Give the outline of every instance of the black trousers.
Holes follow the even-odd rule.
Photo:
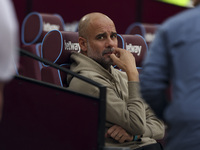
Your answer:
[[[137,150],[163,150],[163,148],[161,144],[159,143],[154,143],[156,144],[152,144],[144,146],[140,148],[134,149]]]

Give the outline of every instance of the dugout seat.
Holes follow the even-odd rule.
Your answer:
[[[148,51],[148,47],[146,42],[144,38],[142,36],[138,35],[121,34],[118,34],[118,47],[123,48],[121,49],[125,49],[131,52],[135,58],[136,64],[136,66],[139,72],[143,71],[142,70],[142,66],[143,60]]]
[[[28,14],[23,21],[22,25],[21,34],[21,41],[22,45],[21,48],[31,53],[40,57],[41,57],[41,43],[45,35],[50,31],[54,29],[60,30],[64,30],[64,22],[61,16],[57,14],[48,14],[35,12],[31,12],[33,13]],[[20,56],[20,64],[18,70],[19,75],[21,75],[35,79],[40,80],[41,80],[41,72],[42,64],[38,61],[33,59],[26,56]]]
[[[148,46],[150,46],[150,45],[154,39],[156,30],[157,30],[159,26],[158,24],[153,24],[141,23],[135,22],[137,23],[132,23],[127,29],[125,33],[126,34],[138,34],[144,37],[146,41]]]
[[[78,41],[78,32],[64,31],[53,30],[46,34],[46,35],[43,40],[42,45],[42,55],[41,57],[54,63],[61,66],[61,67],[68,68],[69,70],[70,64],[70,55],[72,51],[80,52],[80,49]],[[43,81],[61,86],[65,87],[67,86],[66,79],[67,75],[68,74],[64,73],[58,69],[53,68],[45,64],[43,64],[44,66],[41,71],[42,81]]]

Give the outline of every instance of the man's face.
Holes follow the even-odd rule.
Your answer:
[[[113,63],[111,57],[110,59],[110,55],[112,52],[113,48],[116,48],[118,43],[117,42],[117,35],[114,23],[110,20],[107,18],[98,18],[90,23],[88,29],[89,32],[87,40],[87,56],[91,58],[97,62],[105,68],[108,69],[112,63]]]

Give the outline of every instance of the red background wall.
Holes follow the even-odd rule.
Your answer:
[[[187,8],[185,8],[172,5],[159,2],[155,0],[103,0],[99,1],[91,0],[84,1],[86,0],[53,0],[55,1],[49,0],[13,0],[18,18],[20,25],[26,15],[30,12],[35,11],[43,13],[57,13],[61,15],[66,23],[69,23],[74,21],[78,21],[81,17],[87,13],[96,11],[104,13],[107,15],[115,22],[118,33],[124,33],[129,25],[134,22],[153,23],[159,24],[163,22],[167,18]]]

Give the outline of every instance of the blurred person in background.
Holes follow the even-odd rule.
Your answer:
[[[169,129],[168,133],[166,150],[195,150],[200,149],[200,108],[200,36],[200,0],[194,0],[194,7],[178,14],[170,18],[163,23],[157,31],[155,39],[151,45],[149,52],[144,61],[142,73],[140,75],[141,92],[143,97],[157,115],[167,123]],[[170,102],[167,97],[171,97]],[[170,88],[170,92],[166,92],[169,90]]]
[[[0,0],[0,47],[0,121],[2,117],[3,103],[3,91],[5,83],[11,80],[15,74],[16,73],[15,66],[16,65],[17,67],[18,57],[18,52],[17,50],[19,42],[18,41],[18,24],[17,19],[12,1],[8,0]]]
[[[200,0],[193,0],[193,5],[196,6],[200,4]]]

